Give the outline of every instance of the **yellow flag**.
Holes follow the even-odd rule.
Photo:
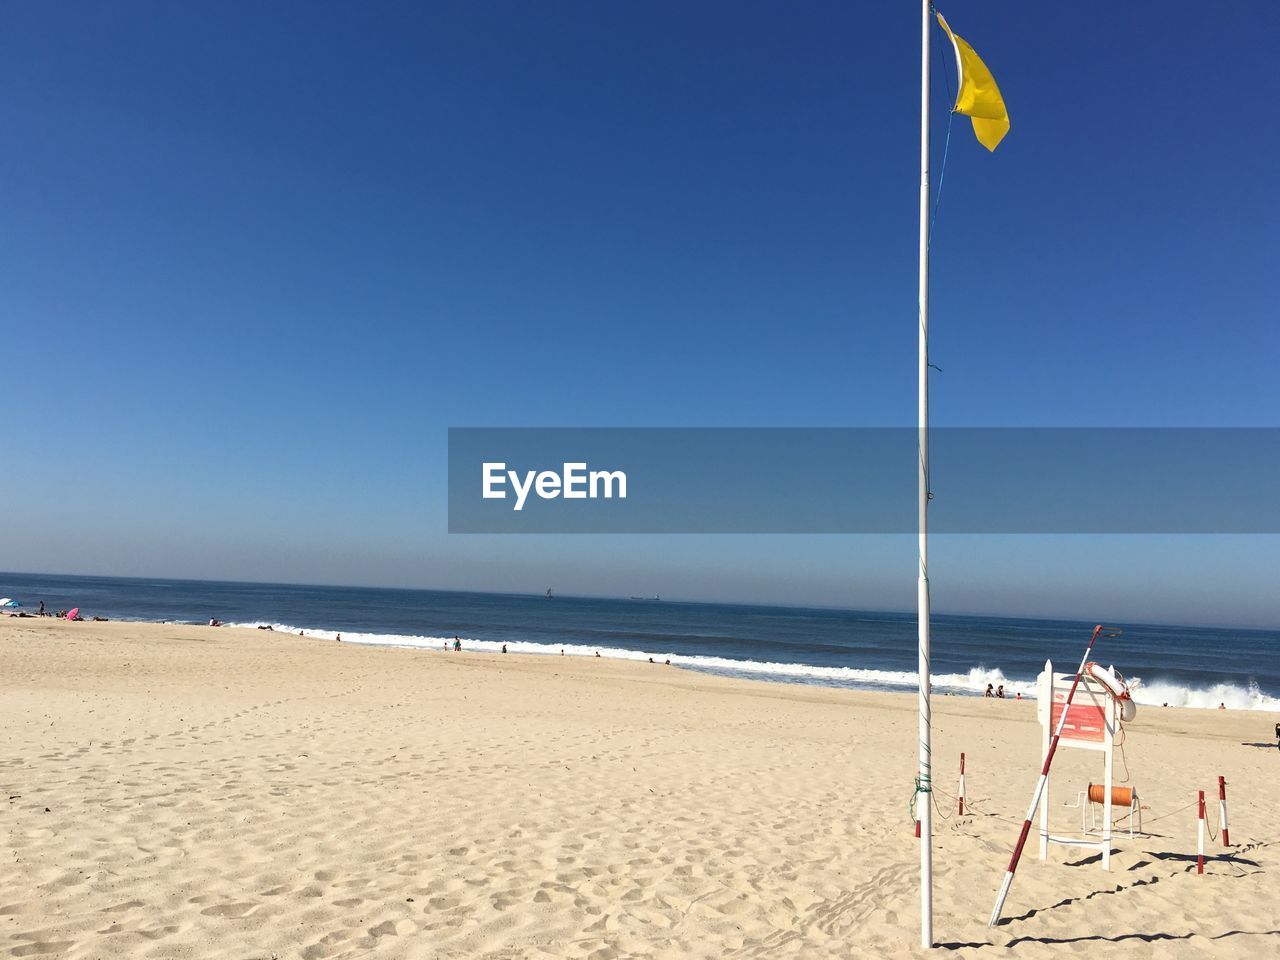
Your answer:
[[[992,74],[971,46],[953,32],[941,14],[935,11],[938,21],[950,39],[954,48],[959,76],[959,90],[953,111],[970,117],[976,137],[990,151],[994,151],[1010,128],[1008,112]]]

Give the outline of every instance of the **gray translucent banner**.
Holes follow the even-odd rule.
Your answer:
[[[916,531],[917,431],[913,428],[454,428],[449,431],[449,531],[453,533],[908,533]],[[1279,533],[1280,428],[935,428],[930,433],[931,483],[930,530],[940,533]]]

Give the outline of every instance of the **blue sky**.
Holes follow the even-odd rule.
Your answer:
[[[914,601],[914,541],[907,537],[450,537],[445,534],[445,429],[481,425],[900,425],[914,422],[918,20],[912,4],[565,4],[8,4],[0,18],[0,327],[7,353],[0,389],[9,435],[0,473],[7,508],[0,569],[614,593],[906,608]],[[934,422],[957,425],[1276,425],[1275,254],[1280,208],[1268,186],[1280,147],[1274,6],[1080,3],[1066,8],[968,0],[942,10],[998,76],[1014,128],[993,156],[956,120],[934,244]],[[939,609],[1276,625],[1277,537],[940,537],[932,563]],[[945,128],[945,90],[936,72],[937,148]]]

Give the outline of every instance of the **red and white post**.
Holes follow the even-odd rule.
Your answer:
[[[1220,774],[1218,778],[1219,794],[1219,803],[1220,827],[1223,847],[1229,846],[1228,822],[1225,778]]]
[[[965,800],[966,796],[965,789],[965,755],[962,751],[960,755],[960,770],[959,781],[958,804],[958,816],[965,816]]]
[[[1198,843],[1197,874],[1204,874],[1206,823],[1204,790],[1199,790],[1198,795]]]

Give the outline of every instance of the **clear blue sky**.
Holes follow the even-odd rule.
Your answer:
[[[0,16],[0,328],[3,338],[0,569],[614,593],[906,608],[914,603],[914,541],[907,537],[449,537],[445,531],[445,429],[465,425],[888,425],[914,422],[918,12],[911,3],[7,4]],[[972,425],[1276,425],[1278,419],[1276,259],[1280,8],[1268,5],[961,2],[942,10],[994,69],[1013,116],[1013,132],[990,156],[957,119],[934,246],[935,423]],[[1261,537],[942,537],[932,567],[939,609],[1276,625],[1280,542]],[[945,128],[945,94],[938,73],[936,143]]]

